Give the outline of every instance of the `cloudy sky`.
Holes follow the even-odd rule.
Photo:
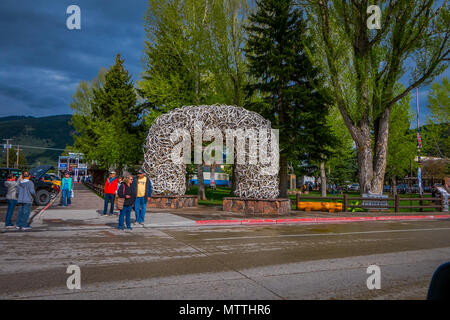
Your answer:
[[[90,80],[96,76],[100,67],[108,67],[114,63],[116,53],[120,52],[125,61],[125,65],[136,82],[142,69],[140,61],[143,52],[144,34],[143,20],[147,4],[146,0],[111,1],[105,0],[19,0],[0,0],[0,116],[15,115],[41,116],[72,113],[69,107],[70,99],[79,81]],[[70,4],[77,4],[81,10],[81,30],[67,30],[66,21],[70,15],[65,12]]]
[[[93,79],[101,67],[108,67],[113,64],[116,53],[120,52],[125,61],[125,65],[135,81],[139,79],[142,68],[140,63],[143,51],[144,35],[144,16],[147,5],[147,0],[69,0],[0,0],[0,116],[21,115],[42,116],[72,113],[69,107],[70,99],[79,81]],[[67,6],[77,4],[81,9],[81,30],[67,30],[66,21],[69,16],[66,12]],[[422,113],[421,124],[425,120],[428,87],[420,88],[419,99]],[[411,106],[415,111],[415,98]],[[450,75],[447,69],[446,76]]]

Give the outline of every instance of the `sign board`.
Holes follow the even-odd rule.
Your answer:
[[[67,164],[65,163],[60,163],[59,165],[59,169],[67,169]]]
[[[371,208],[373,209],[386,210],[388,205],[388,201],[386,200],[381,200],[382,199],[387,199],[388,197],[387,195],[370,193],[370,192],[362,195],[363,198],[379,198],[380,200],[380,201],[374,200],[363,200],[362,204],[363,208],[369,209]]]
[[[11,144],[6,145],[8,144],[4,144],[3,147],[5,149],[11,149],[12,144],[11,146]]]
[[[87,169],[87,164],[78,164],[78,169]]]

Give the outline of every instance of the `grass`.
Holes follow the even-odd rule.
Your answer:
[[[229,187],[221,187],[219,186],[214,190],[210,188],[206,188],[206,196],[207,200],[200,200],[197,202],[201,205],[206,205],[213,206],[222,205],[223,198],[233,196],[231,193],[231,188]],[[187,195],[197,195],[198,191],[198,187],[196,186],[191,186],[186,192]]]

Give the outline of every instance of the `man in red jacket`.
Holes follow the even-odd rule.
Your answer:
[[[108,203],[111,202],[110,213],[110,215],[112,215],[114,211],[114,206],[115,192],[117,191],[118,183],[118,178],[117,180],[115,171],[111,171],[110,174],[109,178],[106,180],[105,185],[104,192],[105,198],[103,215],[107,215]]]

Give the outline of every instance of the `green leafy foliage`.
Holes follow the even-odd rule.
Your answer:
[[[147,12],[145,26],[146,36],[144,60],[145,68],[142,80],[138,82],[138,92],[146,101],[145,105],[147,109],[146,122],[148,126],[160,115],[178,107],[185,105],[212,104],[219,103],[240,105],[242,98],[241,92],[245,78],[243,56],[241,52],[241,44],[244,40],[243,31],[241,27],[246,18],[247,3],[243,0],[217,1],[186,0],[188,1],[149,0],[149,7]]]
[[[142,160],[142,147],[144,139],[144,131],[140,122],[141,106],[136,103],[136,93],[130,76],[123,65],[124,61],[118,53],[115,63],[107,72],[101,70],[97,78],[90,83],[81,82],[72,100],[71,107],[74,111],[72,122],[77,132],[75,139],[75,148],[84,153],[88,160],[95,160],[101,169],[109,169],[114,166],[120,170],[126,165],[133,165]]]
[[[422,128],[423,136],[423,146],[425,155],[446,158],[450,158],[450,99],[449,95],[450,89],[450,85],[447,77],[443,77],[442,83],[436,82],[432,84],[430,92],[428,96],[428,109],[430,110],[430,114],[427,118],[427,124]]]
[[[284,163],[288,160],[321,160],[330,155],[329,145],[334,142],[334,138],[330,133],[330,128],[326,119],[329,106],[332,102],[327,92],[323,88],[319,70],[313,66],[305,51],[306,45],[312,42],[306,28],[306,24],[302,17],[302,12],[295,7],[294,1],[288,0],[279,1],[271,0],[263,0],[258,3],[258,11],[250,16],[247,30],[249,34],[247,46],[245,50],[248,61],[248,70],[254,80],[247,86],[249,100],[247,107],[259,113],[272,122],[272,126],[280,130],[280,195],[285,196],[287,185],[282,184],[286,180],[287,169]]]
[[[417,133],[412,132],[410,129],[410,125],[414,117],[410,110],[411,95],[408,95],[398,103],[393,106],[390,117],[389,128],[388,153],[386,172],[387,178],[392,179],[402,178],[409,173],[412,163],[415,172],[417,168],[417,165],[414,160],[417,155]]]

